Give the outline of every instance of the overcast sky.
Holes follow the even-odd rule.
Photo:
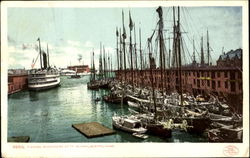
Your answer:
[[[142,31],[142,47],[146,49],[146,41],[151,35],[156,26],[158,19],[157,8],[134,8],[129,8],[8,8],[7,20],[8,46],[9,59],[8,63],[10,68],[22,68],[31,69],[32,60],[36,58],[38,53],[34,48],[37,43],[37,38],[40,37],[42,44],[42,49],[46,50],[46,45],[48,42],[50,55],[50,62],[58,67],[66,67],[70,65],[79,64],[78,58],[79,54],[83,56],[81,63],[90,64],[91,53],[94,49],[96,56],[96,63],[98,63],[98,58],[100,42],[105,46],[107,52],[113,55],[113,59],[115,62],[116,34],[116,27],[122,27],[122,10],[124,11],[127,36],[129,35],[129,9],[131,12],[132,19],[135,23],[137,34],[136,42],[139,43],[139,26]],[[206,52],[206,37],[207,29],[209,32],[209,38],[213,63],[215,63],[222,51],[223,46],[225,52],[237,49],[242,47],[242,7],[184,7],[180,9],[182,35],[187,49],[185,52],[186,62],[190,61],[192,53],[192,40],[194,37],[195,43],[197,60],[199,63],[200,41],[202,34],[204,37],[204,48]],[[164,7],[163,11],[165,33],[165,38],[172,37],[172,8]],[[38,60],[35,67],[40,65]],[[168,50],[168,41],[165,42]]]

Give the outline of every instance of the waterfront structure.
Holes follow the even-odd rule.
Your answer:
[[[27,70],[21,69],[12,69],[8,71],[8,94],[12,94],[18,92],[27,88],[27,81],[28,77]]]
[[[181,77],[182,81],[182,91],[188,93],[196,95],[201,94],[205,96],[213,95],[214,96],[220,97],[235,105],[239,106],[234,108],[237,111],[242,111],[242,107],[243,99],[243,91],[242,84],[243,86],[242,77],[242,67],[231,66],[223,67],[220,64],[222,56],[217,61],[219,65],[200,67],[202,66],[192,66],[182,67]],[[163,78],[166,79],[166,83],[161,79],[161,72],[160,68],[154,68],[153,71],[153,81],[155,89],[161,90],[162,84],[164,84],[164,90],[169,93],[174,91],[178,91],[180,84],[179,86],[178,68],[173,68],[165,69],[163,74]],[[151,84],[150,69],[145,69],[143,70],[134,70],[135,76],[143,76],[138,78],[133,79],[135,84],[140,86],[145,87]],[[125,74],[125,70],[121,71],[116,71],[116,79],[121,80]],[[127,82],[132,82],[132,73],[128,70],[126,71],[127,77]],[[238,49],[233,52],[237,52],[242,49]],[[234,62],[239,65],[243,65],[240,63]],[[225,60],[224,63],[231,62]]]
[[[90,72],[90,69],[88,65],[76,65],[72,66],[68,66],[67,69],[71,70],[76,71],[77,74],[85,74]]]

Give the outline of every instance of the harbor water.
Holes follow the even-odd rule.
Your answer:
[[[38,92],[30,91],[27,90],[13,94],[8,97],[8,137],[17,136],[30,136],[30,142],[87,142],[85,143],[92,142],[146,142],[208,142],[205,136],[191,134],[182,131],[174,130],[172,134],[172,138],[168,139],[150,135],[148,139],[143,140],[135,137],[128,133],[117,130],[116,134],[93,138],[87,138],[72,127],[72,124],[94,122],[98,122],[103,125],[112,129],[112,116],[115,112],[119,115],[124,115],[129,114],[128,105],[124,104],[125,105],[106,103],[103,101],[95,101],[96,98],[101,98],[103,95],[108,94],[108,90],[99,90],[95,91],[87,89],[87,83],[89,80],[89,76],[84,76],[79,79],[71,79],[65,76],[66,77],[61,77],[61,86],[50,90]]]

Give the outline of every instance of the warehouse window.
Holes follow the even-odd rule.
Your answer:
[[[230,82],[231,84],[231,92],[235,92],[236,87],[235,86],[235,82]]]
[[[200,87],[200,80],[197,80],[197,86]]]
[[[220,88],[220,81],[218,81],[217,84],[218,84],[218,88]]]
[[[238,82],[240,83],[238,83],[239,87],[240,92],[242,89],[242,83]]]
[[[215,81],[212,81],[212,89],[215,89]]]
[[[207,86],[210,87],[210,80],[207,80]]]
[[[224,77],[227,78],[228,76],[226,70],[224,73]]]
[[[217,72],[217,76],[219,79],[220,75],[220,72]]]
[[[212,78],[215,78],[215,72],[212,72]]]
[[[242,73],[240,72],[238,72],[238,79],[242,79]]]

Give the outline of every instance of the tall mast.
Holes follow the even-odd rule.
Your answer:
[[[117,71],[119,71],[119,55],[118,42],[119,33],[117,28],[116,29],[117,44]]]
[[[93,70],[94,72],[93,79],[95,82],[95,69],[94,56],[94,49],[93,51]]]
[[[39,45],[39,49],[40,59],[40,63],[41,69],[43,69],[42,62],[42,55],[41,51],[40,38],[38,38]]]
[[[132,38],[131,34],[133,27],[133,23],[131,17],[130,10],[129,12],[129,19],[130,23],[129,21],[130,35],[130,48],[129,46],[130,50],[131,64],[132,79],[132,88],[134,91],[134,79],[133,64],[133,60],[132,45]]]
[[[136,31],[135,22],[134,25],[134,45],[135,59],[135,70],[136,74],[135,72],[136,76],[135,75],[136,79],[136,85],[137,85],[139,80],[137,79],[138,73],[138,69],[137,56],[136,40]]]
[[[122,61],[122,40],[121,31],[121,27],[119,31],[120,41],[120,70],[123,70]],[[122,78],[123,78],[121,75],[121,80],[122,82]],[[121,74],[122,76],[122,73]]]
[[[136,42],[136,33],[135,22],[134,25],[134,44],[135,58],[135,69],[137,70],[138,69],[137,60],[137,55]]]
[[[100,78],[104,77],[101,75],[103,75],[103,71],[102,60],[102,46],[100,41],[100,50],[99,63],[99,78]]]
[[[193,39],[193,63],[196,64],[195,52],[195,48],[194,37]]]
[[[168,66],[170,69],[171,65],[171,55],[170,42],[170,37],[168,38],[169,42],[169,54],[168,55],[169,59],[168,62],[169,60]]]
[[[203,35],[201,38],[201,66],[204,66],[204,57],[203,44]]]
[[[91,60],[91,75],[90,80],[93,81],[93,69],[94,71],[93,64],[93,54],[92,57],[90,52]],[[77,75],[77,71],[75,70],[76,71],[76,75]]]
[[[164,54],[163,50],[164,52],[163,47],[163,35],[162,31],[163,27],[163,22],[162,13],[162,9],[160,6],[156,11],[158,12],[159,18],[160,19],[159,22],[159,28],[158,32],[159,40],[160,56],[160,63],[161,79],[161,91],[163,95],[163,86],[164,88],[163,83],[164,83],[163,80],[163,52]]]
[[[141,69],[141,73],[144,73],[143,72],[143,59],[142,54],[141,41],[141,28],[139,28],[140,44],[140,57]],[[140,74],[141,78],[141,85],[144,85],[143,79],[144,81],[143,77],[143,76],[144,75]]]
[[[208,29],[207,32],[207,53],[208,63],[208,67],[210,64],[210,60],[209,62],[210,53],[209,42],[209,38]]]
[[[49,60],[49,54],[48,43],[47,45],[47,50],[48,62],[48,67],[50,67]]]
[[[110,78],[112,78],[112,69],[113,71],[112,66],[112,56],[110,56],[110,66],[111,64],[110,69]]]
[[[108,52],[108,79],[110,76],[110,71],[111,67],[110,62],[110,56]]]
[[[103,46],[103,56],[104,60],[103,58],[104,64],[104,77],[106,80],[106,67],[107,69],[106,64],[106,57],[104,45]]]
[[[153,73],[153,69],[152,71],[153,67],[153,59],[151,51],[150,42],[151,44],[151,39],[148,39],[148,43],[149,55],[149,61],[150,73],[150,77],[152,89],[153,94],[152,98],[153,96],[154,110],[155,114],[154,117],[156,120],[157,116],[156,107],[155,90],[154,86]]]
[[[143,66],[142,62],[143,58],[142,60],[142,55],[141,42],[141,28],[139,28],[139,32],[140,46],[140,60],[141,70],[143,70]]]
[[[181,39],[180,24],[180,18],[179,5],[178,8],[178,13],[177,28],[177,41],[178,49],[178,53],[179,65],[178,63],[179,67],[178,66],[179,70],[179,81],[180,85],[179,89],[180,87],[181,99],[181,106],[183,103],[182,88],[182,70],[181,66],[182,68],[181,53],[181,45],[180,47],[181,41],[180,43]]]
[[[112,68],[111,61],[111,56],[109,52],[109,79],[111,76],[111,68],[112,70],[111,66]]]
[[[177,48],[176,44],[177,44],[176,38],[176,34],[177,30],[176,32],[175,16],[175,7],[173,7],[173,22],[174,20],[173,27],[173,53],[172,64],[174,67],[178,67],[178,61],[177,52]]]
[[[123,35],[122,33],[123,39],[123,49],[124,61],[124,65],[125,77],[124,81],[126,81],[126,50],[125,46],[126,32],[124,24],[124,14],[122,10],[122,16],[123,30]]]

